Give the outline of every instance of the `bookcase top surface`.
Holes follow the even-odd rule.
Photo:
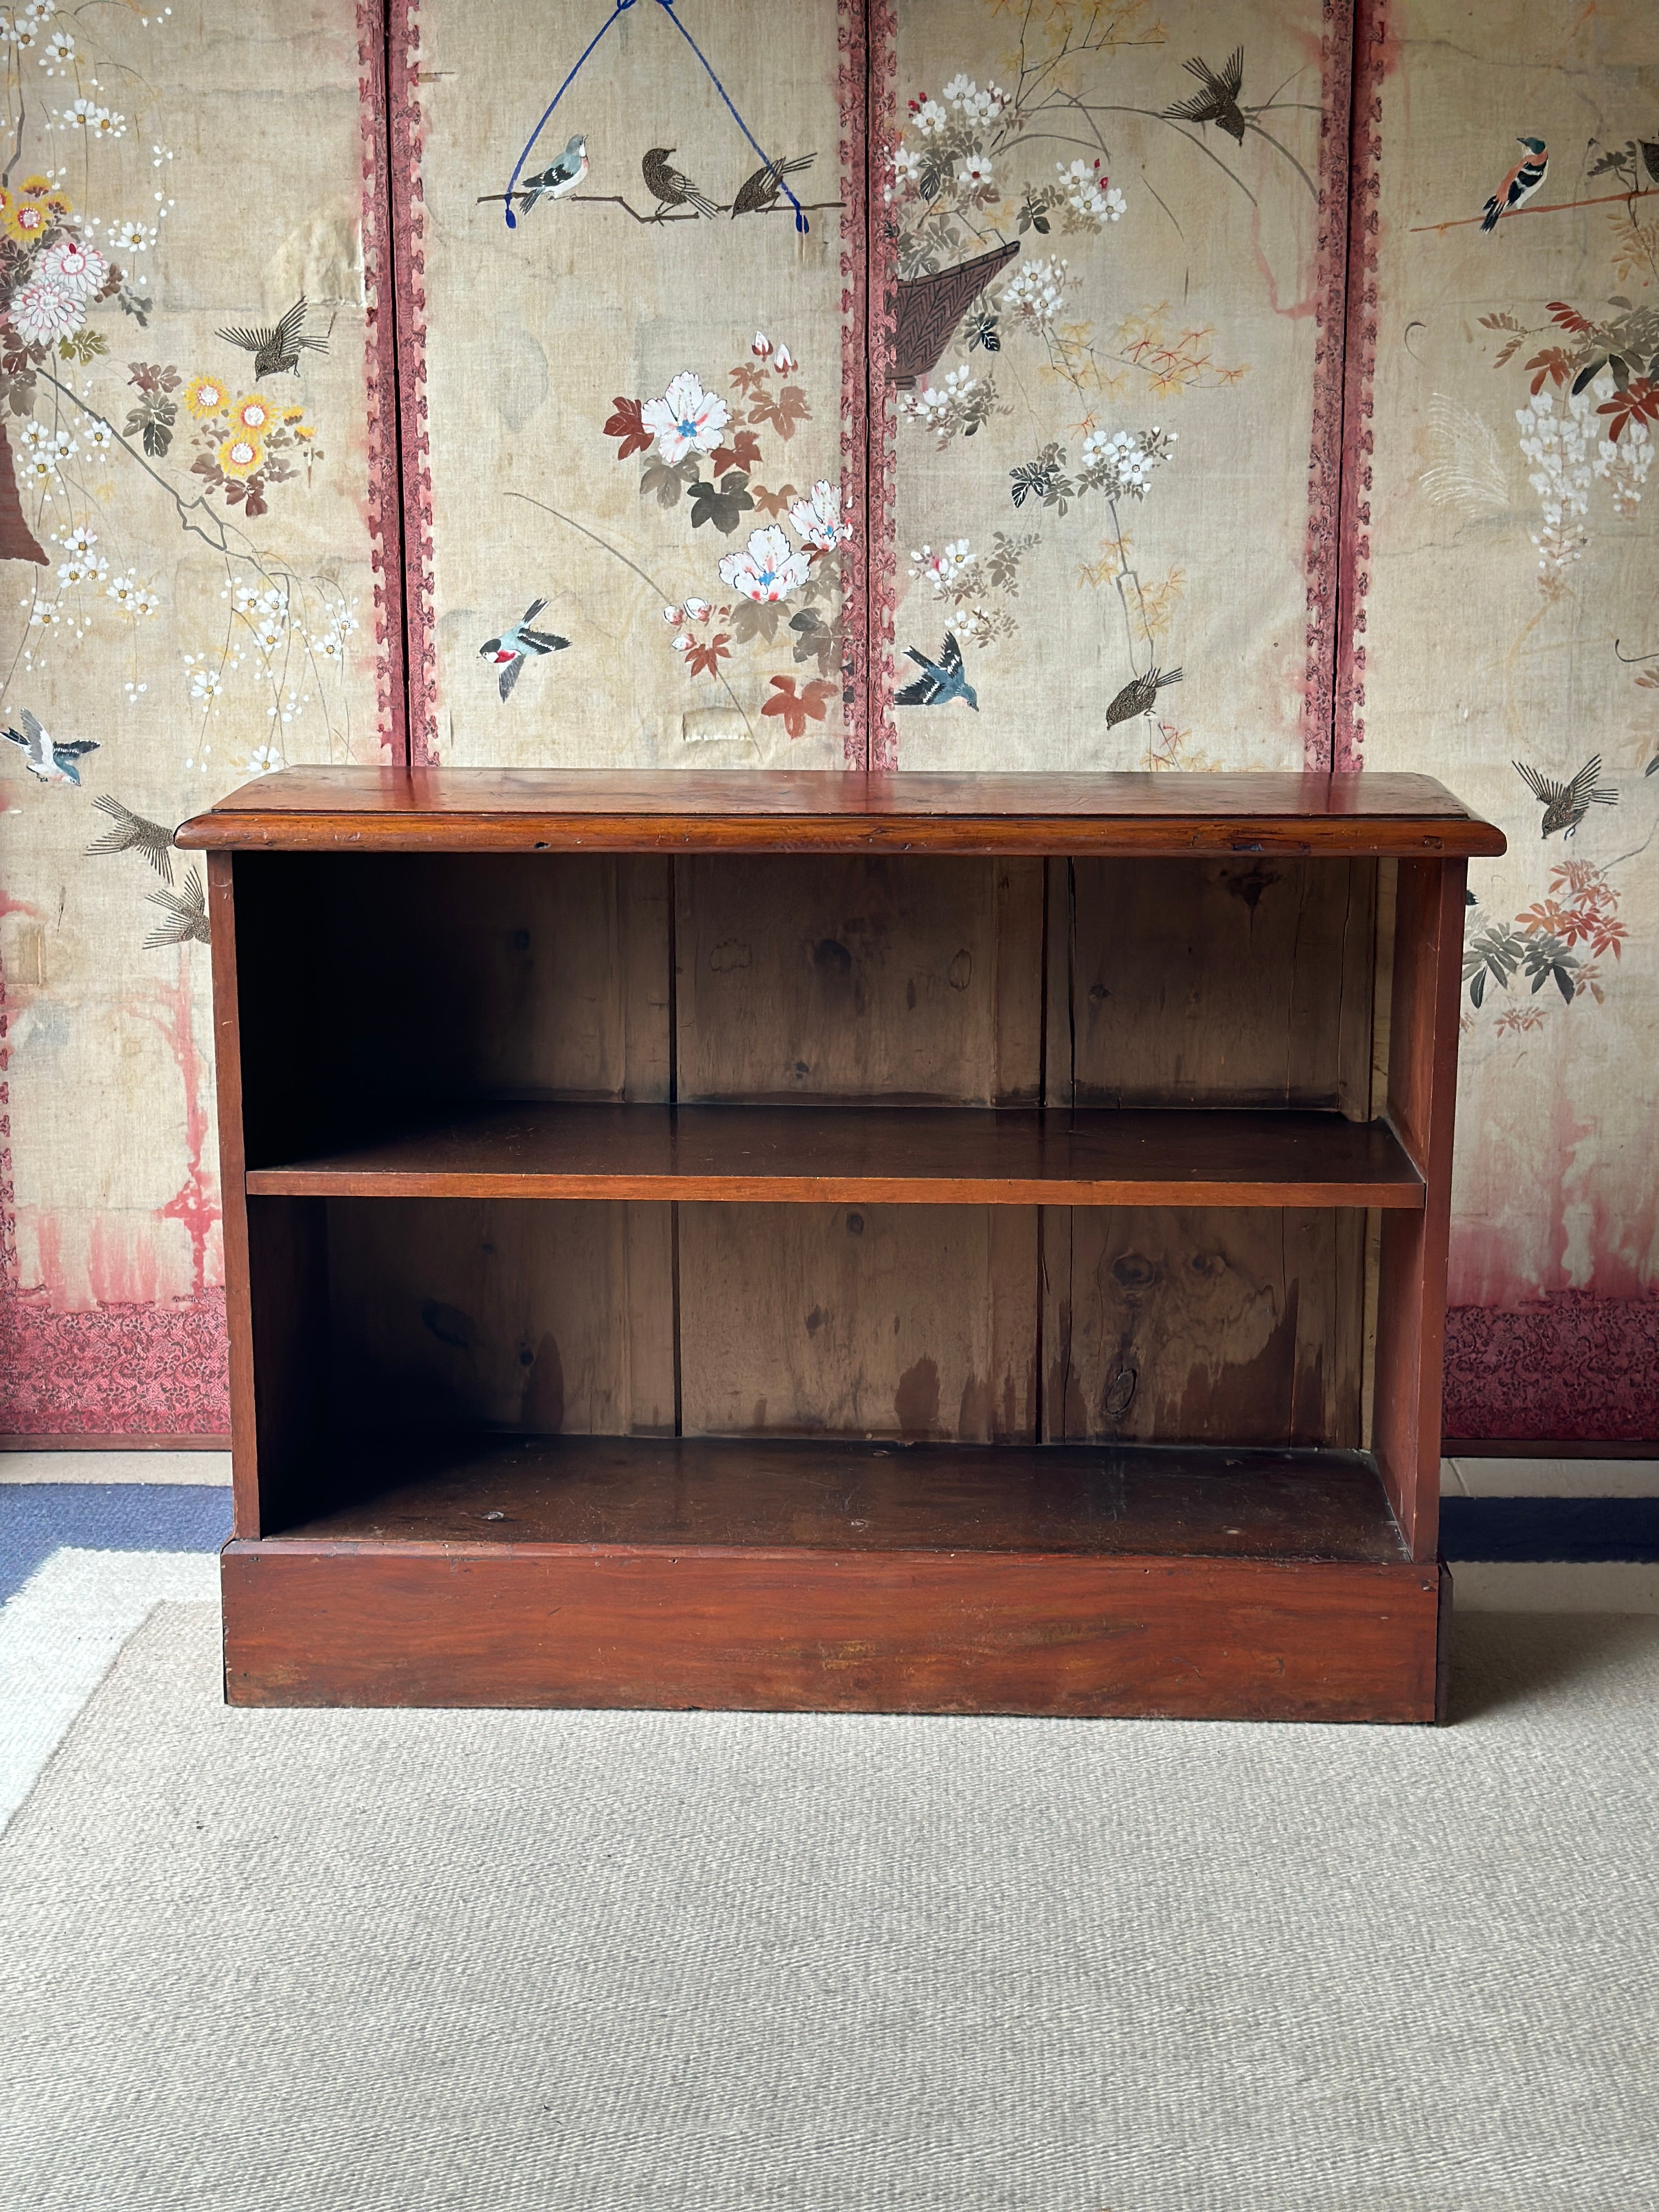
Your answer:
[[[282,770],[243,787],[179,829],[176,843],[191,850],[701,850],[1179,854],[1260,851],[1434,858],[1502,854],[1505,839],[1432,778],[1407,775],[1259,773],[879,774],[814,771],[615,771],[317,767]]]

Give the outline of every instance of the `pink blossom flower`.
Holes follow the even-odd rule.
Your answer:
[[[764,332],[757,331],[751,341],[751,353],[757,358],[763,361],[770,356],[773,350],[772,343]]]
[[[788,508],[790,520],[804,542],[827,552],[852,536],[851,526],[842,520],[842,492],[839,485],[822,479],[815,483],[809,499],[797,500]]]
[[[710,602],[697,597],[690,597],[686,599],[684,611],[685,619],[693,622],[702,622],[707,619],[710,611]]]
[[[785,600],[805,581],[811,566],[807,553],[792,549],[783,531],[774,524],[752,532],[744,551],[726,556],[719,562],[719,572],[724,582],[757,605]]]
[[[26,344],[50,344],[79,329],[84,319],[83,303],[52,284],[38,280],[27,287],[14,298],[9,311],[11,324]]]
[[[52,245],[40,257],[37,272],[40,278],[75,299],[88,300],[99,291],[107,277],[109,265],[104,256],[95,248],[71,238]]]
[[[794,372],[799,364],[786,345],[780,344],[776,349],[773,357],[773,367],[781,376],[786,376]]]
[[[711,453],[720,444],[720,432],[729,421],[729,410],[720,397],[706,393],[695,373],[684,370],[672,380],[664,398],[646,402],[642,410],[642,423],[654,434],[661,459],[672,467],[690,452]]]

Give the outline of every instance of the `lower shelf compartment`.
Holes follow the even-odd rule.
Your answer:
[[[1357,1453],[1131,1448],[979,1448],[799,1443],[504,1438],[337,1449],[318,1488],[331,1503],[281,1534],[231,1542],[222,1556],[227,1696],[237,1704],[629,1707],[1426,1722],[1437,1717],[1443,1571],[1407,1559],[1370,1462]]]

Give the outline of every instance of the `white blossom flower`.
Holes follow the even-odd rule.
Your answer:
[[[111,424],[98,417],[87,425],[84,434],[88,444],[94,449],[102,450],[114,447],[115,436]]]
[[[1091,166],[1079,159],[1066,164],[1055,164],[1066,191],[1067,204],[1078,213],[1097,222],[1115,222],[1125,213],[1127,204],[1121,192],[1111,185],[1097,158]]]
[[[959,106],[976,91],[976,84],[963,73],[960,73],[945,85],[944,94],[946,101]]]
[[[1155,467],[1169,459],[1178,434],[1164,432],[1156,425],[1148,431],[1135,434],[1121,429],[1109,433],[1103,428],[1093,428],[1084,439],[1081,455],[1084,478],[1091,489],[1103,492],[1107,497],[1144,499]]]
[[[949,126],[949,116],[945,107],[930,99],[925,99],[913,107],[912,121],[915,129],[926,138],[941,135]]]
[[[60,28],[46,38],[40,58],[41,66],[48,76],[62,72],[67,74],[72,67],[76,52],[74,38],[67,30]]]
[[[84,301],[96,295],[109,274],[109,264],[100,251],[70,237],[47,247],[39,258],[36,273],[40,277],[74,298]]]
[[[32,452],[47,447],[52,444],[52,432],[50,427],[39,420],[32,418],[26,422],[21,432],[20,441],[24,451]]]
[[[253,778],[282,768],[283,763],[282,756],[276,748],[268,744],[254,747],[243,766],[243,772]]]
[[[710,611],[710,602],[699,597],[688,597],[684,603],[684,616],[687,621],[700,623],[707,620]]]
[[[920,179],[924,161],[920,150],[901,145],[893,155],[893,171],[896,182],[907,187],[915,185]]]
[[[1588,518],[1594,465],[1589,454],[1597,435],[1593,390],[1566,397],[1559,412],[1548,389],[1542,392],[1516,413],[1522,455],[1534,465],[1528,481],[1540,497],[1543,519],[1542,531],[1529,534],[1539,554],[1538,568],[1547,589],[1559,588],[1568,570],[1582,556],[1589,544]]]
[[[750,351],[755,356],[763,361],[768,358],[773,350],[771,339],[763,331],[757,330],[751,340]]]
[[[308,642],[313,655],[326,665],[343,666],[345,659],[343,641],[337,628],[331,626],[326,630],[309,635]]]
[[[58,462],[56,454],[49,450],[40,450],[28,456],[20,470],[20,480],[44,489],[57,481]]]
[[[794,372],[799,364],[786,344],[780,344],[775,349],[773,360],[773,367],[779,376],[786,376]]]
[[[62,624],[64,618],[56,603],[39,600],[32,610],[30,618],[31,624],[47,631]]]
[[[50,345],[79,329],[85,319],[84,303],[51,283],[36,280],[24,288],[12,301],[9,312],[12,326],[27,344]]]
[[[90,137],[107,141],[125,136],[126,120],[125,117],[105,107],[99,107],[87,121],[85,126]]]
[[[655,434],[658,450],[664,462],[672,467],[690,452],[711,453],[720,444],[720,432],[730,420],[729,409],[718,396],[706,393],[695,373],[684,370],[671,381],[665,398],[647,402],[642,410],[642,422]]]
[[[140,586],[131,592],[128,602],[129,609],[136,617],[143,617],[155,611],[160,605],[159,593],[150,586]]]
[[[137,589],[134,577],[130,574],[116,575],[106,587],[106,596],[114,603],[119,611],[131,614],[136,611],[135,603]]]
[[[1062,258],[1024,261],[1000,297],[1002,311],[1039,332],[1050,328],[1065,307],[1063,287],[1068,265]]]
[[[88,554],[72,556],[59,566],[58,572],[60,586],[76,586],[85,583],[98,584],[107,572],[109,564],[99,556]]]
[[[977,155],[970,155],[964,159],[957,173],[957,183],[960,190],[969,194],[989,194],[994,191],[994,167],[990,158]]]
[[[57,541],[71,557],[89,555],[98,541],[97,535],[85,523],[74,526],[69,532]]]
[[[190,696],[192,701],[198,702],[215,702],[222,695],[223,689],[222,678],[218,671],[204,665],[191,667],[190,677]]]
[[[975,559],[969,539],[948,542],[937,554],[929,544],[913,550],[911,574],[931,584],[936,594],[941,596],[972,566]]]
[[[671,650],[683,653],[690,650],[693,640],[682,630],[671,640]]]
[[[786,599],[805,580],[811,565],[806,552],[793,550],[783,531],[774,524],[752,532],[744,551],[726,556],[718,562],[720,576],[730,586],[757,604],[769,604]]]
[[[788,508],[790,521],[804,542],[828,552],[852,536],[851,525],[842,519],[842,494],[840,484],[820,479],[814,484],[809,498],[794,501]]]
[[[157,234],[155,228],[136,219],[128,219],[113,226],[109,234],[112,244],[120,252],[130,257],[139,256],[148,252],[154,244]]]
[[[683,606],[664,606],[662,611],[664,622],[672,628],[677,628],[684,619],[684,611]]]

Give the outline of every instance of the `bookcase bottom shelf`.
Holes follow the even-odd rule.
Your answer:
[[[1443,1569],[1407,1560],[1370,1463],[1358,1453],[1137,1448],[1012,1448],[515,1437],[338,1449],[317,1479],[326,1507],[270,1536],[232,1541],[222,1557],[227,1697],[241,1705],[634,1707],[1419,1722],[1437,1719],[1446,1591]]]

